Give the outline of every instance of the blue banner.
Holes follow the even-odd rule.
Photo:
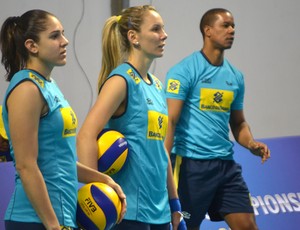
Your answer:
[[[290,137],[263,139],[261,141],[266,143],[269,147],[271,151],[271,157],[266,163],[261,164],[260,158],[254,156],[247,150],[238,145],[235,145],[235,160],[242,165],[243,171],[243,175],[247,183],[250,190],[255,213],[259,229],[264,230],[293,230],[300,229],[300,184],[299,180],[300,162],[300,135],[294,137]],[[12,192],[14,188],[14,170],[12,162],[5,162],[0,164],[0,230],[4,230],[3,217]],[[225,222],[212,222],[208,219],[204,219],[201,230],[230,230]]]

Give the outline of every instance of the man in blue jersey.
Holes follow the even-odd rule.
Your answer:
[[[270,151],[265,144],[254,140],[245,118],[243,110],[244,92],[244,81],[242,73],[229,63],[224,57],[224,51],[231,48],[234,39],[235,31],[234,19],[231,13],[225,9],[218,8],[207,11],[203,16],[200,23],[200,29],[204,41],[202,50],[193,53],[171,68],[167,75],[166,82],[166,87],[168,102],[169,123],[167,136],[165,142],[166,148],[176,159],[174,170],[174,175],[178,183],[178,191],[182,205],[182,209],[192,214],[186,221],[189,230],[198,230],[207,212],[213,221],[225,220],[232,230],[254,230],[258,229],[252,207],[248,188],[241,174],[241,167],[233,160],[233,144],[229,137],[229,126],[236,141],[241,145],[248,149],[255,155],[261,157],[264,163],[270,156]]]

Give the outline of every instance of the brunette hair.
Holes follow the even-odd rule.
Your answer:
[[[1,62],[4,66],[6,71],[6,80],[10,81],[15,73],[24,68],[29,57],[29,52],[25,46],[25,42],[27,39],[31,39],[38,43],[39,39],[39,34],[47,29],[46,24],[49,16],[55,16],[48,12],[37,9],[25,12],[22,16],[13,16],[6,19],[2,25],[0,33],[0,46],[2,54]]]

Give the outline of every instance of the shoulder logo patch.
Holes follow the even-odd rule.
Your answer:
[[[180,81],[173,79],[169,79],[168,81],[167,88],[167,92],[177,94],[179,93],[180,85]]]
[[[136,84],[139,84],[141,80],[138,76],[137,77],[132,69],[128,69],[127,72],[128,75],[133,79]]]
[[[38,77],[34,74],[31,72],[29,72],[29,78],[36,82],[39,86],[40,84],[40,87],[44,88],[44,80],[42,80],[42,79]]]

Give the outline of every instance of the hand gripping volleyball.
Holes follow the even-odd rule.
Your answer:
[[[112,228],[118,221],[120,217],[121,209],[121,202],[117,194],[114,189],[104,183],[94,182],[85,185],[78,190],[78,198],[76,218],[78,226],[82,229],[87,230],[108,230]]]

